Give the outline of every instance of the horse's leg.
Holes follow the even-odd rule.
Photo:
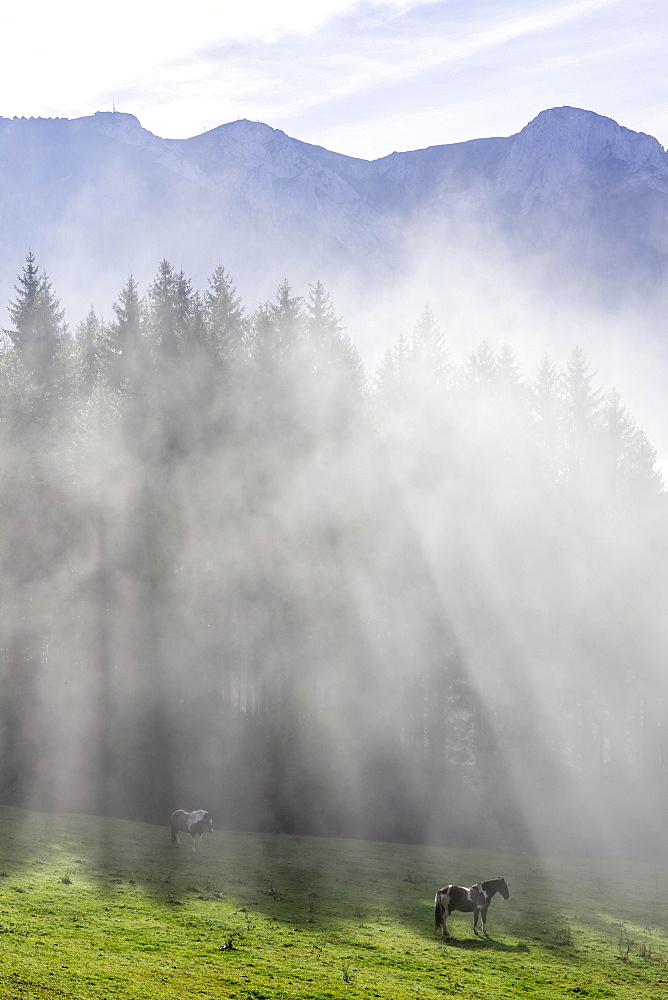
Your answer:
[[[476,905],[474,912],[474,916],[473,929],[475,934],[478,935],[478,923],[480,910]]]
[[[483,933],[485,937],[489,937],[486,920],[489,906],[489,902],[487,902],[482,909],[481,914],[482,912],[482,923]]]

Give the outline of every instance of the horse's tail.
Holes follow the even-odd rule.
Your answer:
[[[435,921],[435,929],[437,931],[443,928],[444,906],[441,900],[439,891],[437,892],[434,899],[435,907],[434,911]]]

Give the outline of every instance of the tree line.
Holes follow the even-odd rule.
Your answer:
[[[562,370],[546,355],[532,378],[525,378],[512,347],[480,343],[461,363],[452,357],[444,334],[428,307],[368,372],[320,282],[299,297],[285,280],[273,299],[248,312],[225,268],[217,266],[203,291],[164,259],[145,295],[129,276],[106,323],[93,310],[71,331],[47,276],[30,253],[17,280],[0,361],[2,480],[1,801],[127,815],[161,822],[175,807],[207,807],[224,824],[290,832],[371,836],[382,839],[526,843],[548,836],[559,846],[584,846],[608,821],[623,794],[636,821],[617,820],[616,838],[655,849],[667,810],[665,699],[666,500],[654,450],[614,390],[603,392],[582,348],[573,347]]]

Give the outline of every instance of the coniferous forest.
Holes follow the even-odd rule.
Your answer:
[[[1,529],[0,802],[63,811],[83,811],[164,822],[175,807],[210,809],[219,826],[315,834],[524,847],[549,842],[554,849],[661,851],[668,810],[667,652],[668,543],[666,498],[653,449],[614,389],[599,386],[594,365],[576,344],[561,368],[545,357],[535,373],[526,374],[510,343],[497,352],[471,334],[468,358],[452,358],[446,334],[428,308],[368,372],[320,282],[300,297],[285,280],[273,299],[250,312],[220,266],[202,290],[164,259],[148,290],[129,277],[105,321],[94,310],[71,328],[47,275],[29,253],[8,309],[0,367]]]

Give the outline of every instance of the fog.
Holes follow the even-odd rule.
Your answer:
[[[132,281],[66,330],[56,294],[30,257],[16,283],[0,367],[2,485],[2,658],[0,802],[44,810],[83,811],[166,823],[174,808],[207,808],[219,827],[560,852],[665,857],[663,827],[668,816],[666,722],[667,502],[652,445],[627,407],[626,390],[643,402],[638,373],[663,370],[653,362],[651,321],[633,345],[626,335],[634,304],[610,312],[526,285],[511,258],[472,253],[418,262],[408,277],[343,316],[320,283],[294,289],[285,281],[268,302],[241,302],[232,277],[219,267],[201,287],[164,260],[148,288]],[[661,427],[649,392],[646,413]]]

